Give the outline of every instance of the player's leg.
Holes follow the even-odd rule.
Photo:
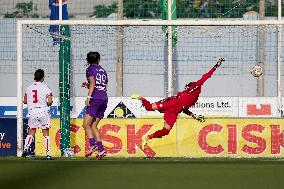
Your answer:
[[[49,159],[51,158],[50,153],[50,148],[51,144],[50,143],[49,128],[45,128],[47,129],[42,129],[42,131],[44,139],[44,145],[46,152],[46,158]]]
[[[92,129],[92,125],[94,118],[90,115],[86,113],[84,116],[83,123],[83,128],[84,128],[87,135],[89,139],[89,149],[90,150],[86,151],[85,156],[87,157],[91,155],[96,148],[96,141],[93,134]]]
[[[144,106],[147,111],[153,111],[157,110],[157,104],[155,103],[150,103],[146,98],[142,97],[138,100],[141,100],[143,106]]]
[[[142,104],[145,108],[147,111],[152,111],[157,110],[157,106],[156,103],[150,103],[145,97],[141,96],[138,94],[135,93],[131,95],[131,96],[132,99],[136,99],[141,100]]]
[[[96,118],[92,125],[92,130],[95,137],[96,135],[97,142],[96,140],[96,145],[98,148],[98,154],[97,154],[95,159],[98,160],[102,159],[106,154],[105,149],[104,151],[104,147],[101,140],[100,133],[97,127],[99,122],[100,122],[101,118]]]
[[[28,155],[28,151],[33,141],[34,143],[34,138],[36,130],[36,128],[29,128],[28,134],[25,139],[24,147],[24,151],[23,152],[22,157],[26,157]]]
[[[107,107],[107,101],[103,100],[96,100],[91,102],[90,106],[92,109],[92,111],[90,115],[93,118],[91,124],[90,128],[92,136],[97,140],[90,141],[90,150],[86,152],[85,156],[87,157],[97,150],[101,151],[105,151],[104,150],[100,137],[100,134],[98,129],[97,126],[100,120],[104,117],[104,113]]]
[[[157,131],[149,135],[144,137],[143,139],[142,137],[142,146],[141,144],[142,149],[144,148],[148,141],[149,140],[155,138],[162,138],[162,137],[167,135],[169,134],[172,127],[165,122],[164,121],[164,126],[161,130],[157,130]]]
[[[154,133],[147,136],[142,139],[142,149],[146,145],[148,140],[155,138],[162,138],[162,137],[167,135],[171,132],[170,131],[175,123],[177,118],[177,115],[178,114],[167,111],[166,113],[165,111],[164,118],[165,122],[164,123],[164,127],[162,129],[155,132]]]
[[[37,127],[38,129],[40,122],[39,124],[38,118],[36,114],[31,114],[28,120],[28,128],[29,126],[28,134],[25,139],[24,148],[23,152],[22,157],[26,157],[28,155],[28,151],[30,147],[30,146],[34,141],[35,139],[34,138],[36,130]]]
[[[107,101],[101,100],[102,101],[98,101],[97,107],[98,106],[96,117],[94,121],[93,122],[92,127],[93,135],[96,136],[97,141],[96,142],[97,148],[98,146],[98,151],[99,151],[95,159],[98,160],[102,159],[105,155],[106,157],[106,152],[102,143],[100,133],[98,129],[98,125],[101,119],[103,119],[105,110],[106,110],[107,106]]]
[[[169,97],[154,103],[150,103],[145,97],[141,96],[138,94],[132,94],[131,97],[132,99],[136,99],[141,100],[142,104],[145,108],[148,111],[152,111],[157,110],[161,112],[164,112],[170,109],[172,109],[176,107],[178,103],[178,99],[173,96],[174,97]]]
[[[83,120],[83,128],[84,128],[86,133],[89,138],[89,139],[94,138],[91,127],[92,123],[94,119],[91,115],[87,114],[85,114]],[[91,142],[90,143],[91,145]]]
[[[46,151],[46,159],[50,160],[51,158],[50,153],[50,149],[51,143],[50,141],[49,130],[51,126],[50,119],[50,114],[48,112],[44,112],[38,115],[40,116],[39,118],[39,122],[40,122],[43,135],[44,139],[44,147]]]
[[[97,127],[99,122],[100,122],[101,118],[95,118],[92,124],[92,132],[96,139],[96,144],[98,147],[99,151],[100,151],[104,150],[102,144],[100,135],[99,131]]]
[[[90,146],[95,146],[95,140],[92,130],[92,124],[94,120],[96,114],[97,108],[96,110],[96,105],[94,100],[91,100],[90,105],[91,106],[88,106],[86,110],[86,114],[84,116],[83,122],[83,126],[87,135],[89,138],[89,142]]]

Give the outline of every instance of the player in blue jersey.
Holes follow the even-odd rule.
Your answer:
[[[101,140],[99,131],[97,127],[100,120],[104,117],[104,113],[107,107],[108,99],[107,93],[107,89],[108,79],[106,71],[99,65],[100,61],[100,54],[97,52],[92,52],[92,51],[87,54],[87,58],[88,66],[86,70],[86,74],[87,82],[82,83],[82,87],[88,88],[88,94],[87,98],[85,102],[86,108],[86,114],[84,115],[83,126],[85,129],[86,133],[89,138],[90,147],[88,151],[86,152],[85,156],[88,157],[92,155],[92,153],[98,150],[98,153],[95,159],[99,160],[105,156],[106,154],[104,147]]]

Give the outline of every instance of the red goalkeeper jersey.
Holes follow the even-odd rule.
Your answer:
[[[177,96],[172,96],[161,101],[157,103],[158,107],[159,112],[164,112],[168,110],[171,111],[176,112],[177,114],[188,108],[196,103],[201,92],[201,87],[205,82],[208,78],[210,78],[216,69],[215,65],[211,70],[202,76],[202,78],[195,82],[186,89],[184,91],[178,92]]]

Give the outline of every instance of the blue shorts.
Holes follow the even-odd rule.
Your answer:
[[[107,105],[108,101],[106,100],[95,99],[91,99],[90,104],[90,106],[86,108],[86,114],[87,114],[93,117],[94,118],[98,118],[102,119],[104,117],[104,113],[107,107]]]

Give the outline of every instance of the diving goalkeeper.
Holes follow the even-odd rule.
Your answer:
[[[185,89],[177,94],[176,96],[172,96],[151,104],[148,100],[138,94],[132,94],[131,98],[141,100],[143,105],[147,111],[153,111],[157,110],[162,113],[164,113],[164,126],[162,129],[155,132],[147,136],[143,137],[142,142],[142,149],[146,145],[148,140],[155,138],[161,138],[164,136],[168,135],[170,131],[175,123],[178,115],[182,112],[188,115],[201,122],[204,122],[205,120],[204,116],[194,114],[188,109],[196,103],[201,92],[201,87],[205,82],[208,79],[212,76],[215,71],[225,60],[224,58],[220,58],[214,67],[210,71],[205,74],[197,81],[186,84]]]

